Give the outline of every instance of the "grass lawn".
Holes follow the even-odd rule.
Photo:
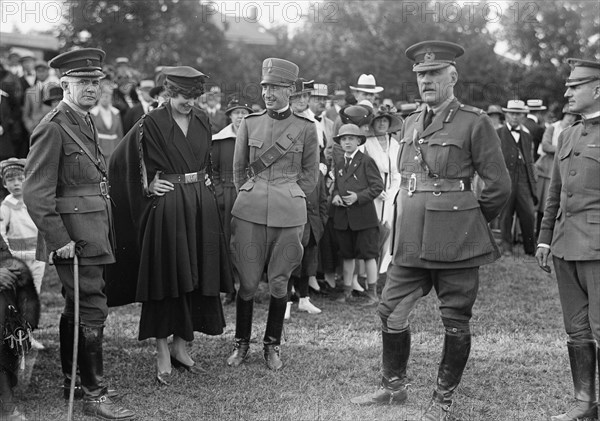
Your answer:
[[[356,407],[349,402],[350,397],[377,389],[379,379],[381,344],[378,318],[374,308],[355,307],[336,303],[327,298],[315,297],[312,301],[324,311],[317,316],[299,312],[294,304],[291,320],[285,326],[286,341],[282,345],[283,370],[275,373],[265,367],[262,357],[262,344],[267,308],[266,300],[255,305],[254,337],[249,360],[238,369],[228,368],[225,363],[234,337],[235,306],[226,306],[227,329],[222,336],[212,337],[199,334],[191,345],[191,354],[197,363],[207,370],[207,375],[195,376],[185,373],[177,373],[172,387],[158,387],[155,378],[155,350],[154,341],[137,341],[137,327],[140,305],[132,305],[111,310],[105,331],[105,381],[125,394],[122,403],[136,412],[141,420],[418,420],[432,394],[442,347],[443,329],[437,308],[437,299],[433,293],[419,303],[412,320],[413,342],[408,374],[412,385],[406,406]],[[564,409],[570,403],[572,388],[555,277],[540,270],[533,260],[512,256],[482,268],[480,290],[472,325],[474,337],[470,360],[457,393],[452,413],[455,420],[545,420]],[[20,407],[31,420],[66,420],[67,407],[62,397],[58,342],[58,322],[62,304],[59,283],[53,268],[49,268],[42,289],[43,316],[37,337],[48,349],[29,354],[30,381],[21,383],[17,392]],[[81,406],[76,404],[76,419],[82,419]]]

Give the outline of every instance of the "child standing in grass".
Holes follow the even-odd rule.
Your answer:
[[[3,185],[10,193],[0,205],[0,234],[7,245],[12,255],[21,259],[26,263],[32,273],[36,290],[39,296],[46,263],[36,260],[36,252],[38,231],[29,214],[23,200],[23,188],[25,159],[10,158],[0,162],[0,175]],[[45,348],[39,341],[32,338],[32,348],[40,350]]]
[[[368,297],[371,302],[378,302],[376,290],[377,282],[377,264],[379,236],[379,222],[374,203],[374,199],[379,196],[383,189],[383,182],[376,164],[373,159],[359,151],[358,147],[365,142],[366,137],[359,127],[353,124],[346,124],[340,128],[339,134],[333,140],[340,145],[344,152],[342,156],[334,157],[336,178],[333,194],[332,204],[335,208],[333,217],[335,230],[343,263],[344,294],[338,301],[350,302],[352,298],[352,280],[354,272],[355,259],[364,259],[367,276],[367,282],[369,286]]]

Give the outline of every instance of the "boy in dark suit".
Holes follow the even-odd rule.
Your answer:
[[[347,124],[340,128],[338,135],[334,137],[334,141],[340,145],[344,152],[343,156],[334,156],[335,180],[332,203],[335,207],[333,218],[341,256],[343,260],[344,295],[339,301],[350,302],[352,290],[352,279],[354,272],[354,259],[364,259],[367,275],[367,283],[369,287],[368,295],[371,301],[378,302],[376,290],[378,246],[379,236],[379,222],[373,201],[383,191],[383,183],[377,166],[373,159],[359,151],[358,147],[366,141],[366,137],[357,125]]]

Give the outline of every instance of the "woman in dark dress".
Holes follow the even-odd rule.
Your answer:
[[[222,334],[225,324],[219,292],[232,292],[232,276],[227,244],[224,237],[215,198],[209,177],[211,140],[210,124],[204,112],[194,106],[196,100],[202,93],[206,75],[188,66],[163,69],[166,76],[165,86],[169,99],[165,104],[145,115],[127,135],[115,151],[111,165],[111,193],[116,203],[116,217],[117,239],[126,242],[127,233],[123,221],[124,214],[129,213],[130,220],[135,224],[137,237],[136,252],[129,255],[138,255],[137,280],[135,300],[143,303],[140,321],[139,340],[156,337],[157,351],[157,381],[168,386],[172,367],[183,369],[193,373],[200,372],[187,350],[186,344],[194,339],[194,331],[212,335]],[[142,175],[142,190],[139,183],[128,183],[132,179],[139,179],[140,170]],[[173,334],[171,351],[166,339]],[[127,265],[132,260],[124,259]],[[117,260],[122,258],[118,251]]]

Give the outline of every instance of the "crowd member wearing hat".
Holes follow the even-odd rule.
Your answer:
[[[296,64],[280,58],[266,58],[262,66],[262,97],[267,108],[264,112],[251,114],[244,119],[238,131],[234,155],[234,183],[239,193],[233,208],[231,248],[235,276],[241,282],[236,302],[236,328],[234,350],[227,362],[228,366],[238,367],[247,357],[250,344],[254,298],[265,267],[271,295],[263,344],[264,356],[268,369],[279,370],[283,365],[280,355],[280,345],[287,300],[287,286],[292,271],[302,262],[302,236],[307,219],[306,198],[314,189],[318,180],[318,143],[315,123],[292,112],[289,102],[299,70]],[[256,259],[247,259],[248,250],[256,250]]]
[[[411,335],[409,321],[410,315],[420,298],[435,288],[440,304],[441,319],[445,327],[444,347],[432,400],[421,419],[429,421],[448,420],[454,393],[458,386],[469,356],[471,344],[470,320],[479,285],[479,266],[496,260],[501,254],[492,239],[487,223],[498,215],[510,192],[510,180],[500,148],[500,142],[489,118],[483,110],[462,104],[454,97],[454,87],[459,78],[454,60],[465,51],[460,45],[443,41],[423,41],[408,48],[405,55],[414,62],[413,68],[424,105],[422,110],[412,114],[405,120],[401,133],[398,167],[401,174],[401,187],[397,198],[396,221],[392,235],[393,256],[378,311],[382,324],[382,382],[379,391],[352,399],[356,404],[376,404],[403,403],[407,398],[407,368],[410,352]],[[471,190],[471,179],[476,171],[482,177],[485,186],[478,200]]]
[[[123,138],[124,132],[119,110],[112,106],[113,92],[114,89],[113,84],[108,81],[101,83],[100,93],[100,97],[97,105],[90,110],[91,116],[98,133],[99,146],[107,162],[112,154],[118,143]]]
[[[525,254],[533,256],[535,252],[535,241],[534,237],[535,221],[535,206],[538,202],[534,166],[532,137],[523,123],[527,115],[528,109],[524,102],[519,100],[509,100],[506,108],[501,108],[505,113],[506,123],[496,131],[501,142],[501,147],[505,163],[511,179],[511,193],[499,216],[502,239],[502,246],[504,255],[512,255],[514,240],[512,234],[513,219],[516,212],[520,225]]]
[[[36,259],[36,251],[38,230],[28,213],[23,200],[23,188],[25,159],[11,158],[0,162],[0,176],[3,186],[8,190],[9,194],[0,205],[0,234],[7,245],[13,257],[21,259],[30,269],[37,294],[40,295],[42,281],[45,269],[45,263]],[[32,338],[32,349],[41,350],[45,348],[38,340]]]
[[[32,328],[36,328],[39,322],[40,310],[39,296],[36,291],[30,271],[24,263],[17,258],[13,257],[3,237],[0,237],[0,330],[1,334],[0,347],[0,419],[10,421],[26,421],[27,419],[17,406],[13,390],[17,385],[20,359],[26,351],[10,347],[17,341],[12,341],[6,337],[14,334],[15,326],[9,323],[14,320],[11,307],[17,310],[18,314],[26,320]]]
[[[393,224],[393,201],[398,191],[400,182],[400,175],[397,168],[397,161],[399,149],[399,143],[392,137],[393,133],[399,132],[402,126],[402,121],[396,114],[389,111],[388,107],[382,106],[377,112],[370,124],[371,130],[363,147],[363,152],[374,160],[380,172],[384,185],[383,191],[375,198],[374,203],[380,223],[390,229]],[[386,252],[379,257],[379,263],[378,267],[379,273],[386,273],[391,259],[389,248],[391,237],[387,237],[381,248]],[[369,297],[372,302],[378,303],[376,282],[367,288]]]
[[[46,62],[40,61],[35,66],[36,78],[34,84],[25,91],[25,95],[23,111],[23,121],[26,129],[30,134],[44,116],[52,109],[44,104],[42,96],[44,87],[49,77],[49,68]]]
[[[540,229],[549,188],[553,162],[559,135],[565,129],[570,126],[578,119],[578,115],[570,111],[568,103],[562,107],[562,114],[559,120],[549,125],[546,129],[543,136],[542,141],[538,149],[538,153],[540,157],[535,163],[537,178],[537,196],[538,198],[536,232],[539,234]]]
[[[22,92],[26,92],[28,88],[34,86],[37,77],[36,74],[36,59],[32,51],[24,50],[24,54],[21,55],[19,61],[23,69],[23,73],[20,77],[20,81],[21,87]],[[22,106],[24,103],[24,97],[22,101]]]
[[[523,123],[531,133],[534,150],[534,160],[539,159],[538,149],[543,137],[546,126],[544,117],[546,113],[547,107],[543,105],[543,101],[540,99],[530,99],[526,102],[529,111]]]
[[[150,96],[150,92],[155,86],[154,80],[142,80],[138,85],[136,91],[136,96],[138,100],[126,111],[123,123],[124,134],[128,132],[142,116],[150,111],[154,102],[153,98]]]
[[[204,110],[208,115],[211,125],[211,129],[213,134],[217,133],[223,129],[227,125],[228,119],[226,113],[221,110],[221,89],[217,86],[213,86],[210,91],[204,94],[201,99],[200,104]]]
[[[359,146],[364,144],[366,140],[365,134],[356,124],[344,124],[333,140],[343,149],[343,155],[334,156],[334,166],[336,175],[335,184],[332,195],[333,217],[333,223],[343,263],[344,294],[338,301],[352,303],[352,285],[355,269],[355,259],[364,259],[368,285],[376,285],[377,279],[377,258],[379,254],[379,221],[374,203],[375,198],[379,196],[383,190],[383,184],[378,167],[373,159],[359,150]]]
[[[61,86],[64,91],[64,98],[55,109],[44,117],[31,136],[31,148],[25,168],[24,202],[45,243],[49,256],[38,246],[38,259],[53,261],[62,284],[65,303],[59,326],[61,362],[65,381],[65,398],[70,384],[74,331],[74,289],[73,258],[76,253],[79,257],[80,310],[79,355],[78,362],[83,392],[83,409],[85,414],[105,419],[131,419],[134,413],[113,403],[103,382],[103,363],[102,359],[103,331],[108,312],[103,273],[105,265],[115,262],[113,231],[106,165],[98,145],[97,132],[88,113],[98,98],[104,51],[92,47],[59,54],[48,65],[61,71]]]
[[[332,121],[336,120],[339,114],[339,112],[346,104],[346,95],[347,95],[345,90],[335,90],[333,95],[331,98],[332,103],[330,107],[326,109],[325,116]]]
[[[21,142],[21,138],[23,130],[21,119],[21,110],[19,93],[20,87],[17,77],[4,68],[0,62],[0,160],[7,159],[16,156]]]
[[[201,373],[201,369],[188,352],[186,344],[194,340],[194,331],[216,336],[221,334],[225,325],[220,294],[233,291],[231,267],[228,250],[219,217],[217,201],[212,189],[209,171],[211,144],[210,124],[204,112],[194,105],[204,91],[205,74],[189,66],[164,68],[166,94],[169,99],[165,105],[147,113],[119,144],[110,161],[110,172],[123,181],[113,190],[119,244],[123,243],[124,256],[117,255],[122,271],[133,280],[134,296],[123,297],[118,295],[114,298],[142,302],[138,340],[156,338],[157,358],[155,378],[159,385],[169,386],[174,379],[170,376],[174,367],[195,375]],[[168,339],[172,334],[173,340],[169,349]],[[143,157],[140,162],[140,149]]]
[[[570,111],[582,115],[582,120],[563,130],[558,140],[549,191],[541,227],[536,257],[540,266],[549,270],[548,258],[551,251],[557,279],[566,332],[568,336],[567,346],[575,394],[575,403],[565,413],[552,417],[552,421],[571,421],[598,418],[598,398],[596,394],[597,363],[600,359],[600,249],[600,232],[597,223],[600,212],[600,127],[600,62],[596,60],[567,59],[573,68],[566,82],[567,89],[565,95],[568,101]]]
[[[23,70],[22,66],[20,62],[20,57],[19,48],[12,47],[9,51],[7,58],[8,61],[6,66],[8,71],[19,79],[23,74]]]
[[[372,74],[361,74],[358,79],[356,86],[349,86],[356,99],[359,103],[363,100],[367,100],[372,103],[374,103],[377,94],[383,92],[384,88],[380,86],[377,86],[375,78]]]
[[[42,94],[42,102],[51,109],[54,109],[63,98],[63,88],[59,85],[51,84],[47,84],[43,87]]]
[[[501,128],[504,123],[504,114],[500,105],[490,104],[487,109],[487,113],[490,118],[491,119],[495,129]]]

